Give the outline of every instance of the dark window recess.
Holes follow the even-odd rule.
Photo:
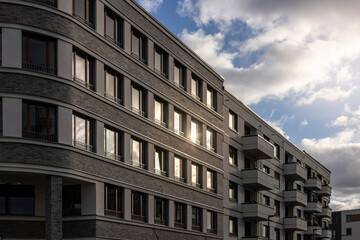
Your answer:
[[[122,188],[112,185],[105,184],[105,207],[104,214],[108,216],[110,216],[118,218],[122,218],[123,216],[123,210],[122,212],[123,207],[123,203],[122,201],[123,197],[123,193]]]
[[[50,106],[32,102],[24,102],[22,105],[22,113],[23,117],[22,120],[23,132],[22,134],[24,138],[35,139],[54,142],[57,141],[56,132],[57,134],[56,125],[56,111],[55,106]]]
[[[168,56],[163,50],[158,47],[155,47],[154,50],[154,70],[164,77],[167,77],[168,71]]]
[[[35,205],[34,196],[34,185],[15,185],[12,183],[10,184],[0,184],[0,215],[34,215],[34,203]]]
[[[110,10],[106,8],[105,11],[105,17],[104,21],[105,27],[105,37],[110,41],[121,47],[123,47],[122,42],[123,44],[123,20]]]
[[[131,48],[132,56],[133,56],[141,61],[146,64],[147,63],[146,58],[147,60],[147,53],[146,55],[147,47],[147,41],[146,37],[134,29],[132,31],[131,39]]]
[[[2,47],[0,47],[0,66],[2,66]],[[2,46],[2,32],[0,29],[0,46]]]
[[[92,28],[95,29],[95,5],[94,0],[73,0],[73,15],[80,21],[86,24]]]
[[[80,184],[78,185],[67,185],[63,186],[63,216],[80,216],[81,214],[81,186]]]
[[[131,211],[132,215],[132,220],[143,221],[141,222],[146,222],[146,195],[142,193],[133,191],[132,194],[132,207]]]
[[[155,219],[154,221],[156,224],[167,225],[167,202],[165,199],[161,198],[155,197]]]
[[[56,8],[57,8],[57,0],[28,0],[26,1],[33,2],[34,2],[50,6]]]
[[[201,213],[201,209],[196,207],[192,207],[192,230],[199,231],[203,230],[202,229],[202,222]]]
[[[39,35],[26,32],[24,32],[22,36],[22,68],[40,72],[43,72],[51,74],[57,74],[56,49],[56,42],[54,39]]]
[[[0,136],[4,135],[3,134],[3,123],[2,125],[3,119],[3,118],[2,114],[3,116],[2,111],[2,99],[0,99]]]
[[[174,226],[178,228],[186,228],[186,208],[185,204],[183,204],[175,202],[175,217]]]

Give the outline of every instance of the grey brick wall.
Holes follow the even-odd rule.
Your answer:
[[[0,220],[0,235],[2,235],[3,239],[16,238],[32,238],[41,239],[45,238],[45,222],[43,221],[23,221],[11,220],[13,221],[5,220],[7,221],[2,220],[1,222]]]

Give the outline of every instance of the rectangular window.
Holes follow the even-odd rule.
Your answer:
[[[266,174],[270,174],[270,168],[268,166],[264,165],[263,166],[263,172],[268,173]]]
[[[274,176],[275,180],[274,184],[275,188],[280,188],[280,174],[279,173],[274,171]]]
[[[245,125],[244,128],[244,136],[250,136],[251,134],[251,128]]]
[[[201,99],[201,93],[200,80],[199,80],[193,76],[191,80],[191,95],[196,99],[200,101]]]
[[[352,222],[352,215],[346,215],[346,222]]]
[[[275,143],[274,146],[274,154],[275,158],[280,159],[280,146],[279,145]]]
[[[119,75],[113,71],[109,69],[105,69],[105,77],[104,92],[104,96],[109,99],[119,104],[121,104],[122,103],[121,98],[121,83]]]
[[[229,147],[229,164],[235,166],[237,166],[237,150],[234,148],[230,146]]]
[[[167,202],[165,199],[157,197],[155,197],[155,210],[154,208],[155,214],[155,221],[154,221],[156,224],[167,225]]]
[[[131,162],[133,166],[139,167],[145,169],[145,161],[143,145],[144,145],[143,142],[140,141],[136,139],[131,139]]]
[[[123,204],[122,199],[123,201],[123,192],[122,188],[113,185],[107,184],[105,186],[105,199],[104,197],[105,203],[105,208],[104,213],[106,216],[110,216],[118,218],[122,218],[123,216]]]
[[[167,55],[163,50],[158,47],[155,46],[154,49],[154,67],[155,71],[162,75],[162,76],[167,77],[167,59],[168,59]]]
[[[154,102],[154,119],[155,123],[161,126],[166,127],[166,118],[167,120],[166,113],[166,104],[160,100],[159,99],[155,99]]]
[[[77,185],[67,185],[63,186],[63,196],[63,216],[80,216],[81,214],[81,185],[79,184]]]
[[[95,88],[94,83],[94,60],[86,55],[77,50],[73,49],[72,68],[72,74],[74,81],[92,90],[96,89]]]
[[[237,132],[237,115],[230,111],[229,114],[229,128]]]
[[[179,135],[184,136],[183,118],[184,114],[179,111],[175,109],[174,112],[174,132]]]
[[[145,116],[145,94],[144,90],[137,86],[133,85],[132,88],[132,103],[131,108],[133,112],[142,116]]]
[[[191,167],[191,184],[196,187],[201,187],[200,180],[200,169],[198,165],[192,164]]]
[[[131,194],[132,201],[131,212],[132,216],[132,220],[143,221],[141,222],[146,222],[146,195],[142,193],[134,191],[132,191],[132,196]]]
[[[297,209],[297,216],[298,218],[302,218],[302,211],[299,209]]]
[[[56,119],[57,119],[56,108],[55,106],[48,105],[32,102],[22,102],[22,112],[23,118],[22,116],[23,136],[24,138],[35,139],[54,142],[58,140],[56,136],[57,132],[57,128]]]
[[[237,201],[237,184],[235,182],[229,181],[229,199],[235,201]]]
[[[207,211],[207,232],[210,233],[216,233],[216,213],[211,211]]]
[[[3,134],[3,120],[2,105],[2,100],[0,97],[0,136],[4,135]]]
[[[146,63],[146,54],[147,44],[147,40],[142,34],[137,31],[133,29],[132,30],[132,38],[131,45],[132,55],[144,63]]]
[[[122,39],[123,25],[123,21],[114,13],[110,10],[106,8],[105,9],[105,17],[104,21],[105,27],[105,37],[112,42],[121,47],[122,47]]]
[[[213,192],[215,193],[216,191],[216,179],[215,175],[216,176],[214,172],[209,170],[207,170],[207,187],[208,191]]]
[[[201,133],[200,124],[193,120],[191,120],[191,140],[192,142],[200,145],[201,143]]]
[[[346,236],[351,236],[352,234],[352,228],[346,228]]]
[[[35,189],[33,185],[20,185],[0,184],[0,215],[34,215],[35,197]]]
[[[211,151],[215,151],[215,135],[214,131],[208,128],[207,127],[206,134],[206,145],[207,149]]]
[[[280,240],[280,229],[276,228],[274,230],[274,240]]]
[[[76,113],[73,113],[72,118],[72,132],[73,146],[86,150],[90,151],[94,151],[93,142],[93,121],[90,120]]]
[[[202,222],[201,213],[201,209],[196,207],[192,207],[192,230],[199,231],[203,230],[202,229]]]
[[[73,0],[73,15],[80,21],[88,25],[92,28],[95,29],[95,4],[93,0]]]
[[[237,218],[231,217],[229,217],[229,235],[232,236],[237,236]]]
[[[263,195],[263,203],[268,206],[270,206],[270,197],[269,196]]]
[[[175,213],[174,226],[178,228],[182,228],[185,229],[186,227],[186,205],[185,205],[181,203],[175,202]]]
[[[275,215],[280,216],[280,202],[276,200],[274,200],[274,211]]]
[[[174,176],[175,180],[182,181],[180,182],[185,182],[184,175],[184,166],[183,162],[184,160],[176,156],[174,158]]]
[[[206,99],[207,103],[207,107],[215,111],[216,111],[216,93],[213,89],[209,88],[207,90],[207,97]]]
[[[159,148],[155,148],[155,173],[160,175],[167,176],[167,162],[166,155],[165,151]]]
[[[182,89],[184,89],[184,83],[185,69],[182,65],[175,61],[174,64],[174,81],[175,85]]]
[[[121,161],[120,146],[120,137],[118,132],[107,127],[105,127],[104,130],[104,152],[106,157],[119,161]]]
[[[57,74],[57,67],[56,56],[57,52],[56,45],[56,40],[51,38],[27,32],[23,32],[22,39],[22,66],[23,68],[35,71],[48,73],[53,74]]]

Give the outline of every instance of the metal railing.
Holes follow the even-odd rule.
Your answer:
[[[201,184],[200,183],[192,182],[191,181],[191,185],[195,187],[200,188],[201,186]]]
[[[166,225],[167,225],[168,221],[163,219],[157,218],[154,219],[155,224]]]
[[[200,140],[196,139],[194,140],[192,140],[192,142],[198,145],[202,145],[200,144]]]
[[[216,232],[216,230],[214,229],[207,229],[207,233],[210,233],[215,234]]]
[[[122,46],[121,42],[118,41],[113,38],[107,34],[105,32],[105,38],[109,41],[118,46],[122,48]]]
[[[197,100],[200,101],[201,100],[199,96],[196,95],[191,93],[191,96]]]
[[[185,179],[183,177],[179,177],[175,176],[174,179],[181,182],[185,182]]]
[[[155,169],[155,173],[159,175],[166,176],[167,176],[167,172],[160,169]]]
[[[184,223],[174,222],[174,227],[179,228],[185,229],[186,228],[186,224]]]
[[[207,107],[212,110],[215,111],[215,107],[209,104],[207,104]]]
[[[121,211],[117,211],[106,209],[105,208],[104,213],[107,217],[108,216],[119,218],[123,218],[122,212]]]
[[[208,145],[205,147],[209,150],[214,152],[215,151],[214,147]]]
[[[22,134],[23,138],[32,139],[40,140],[45,141],[56,142],[57,140],[57,139],[56,135],[43,133],[27,131],[23,131]]]
[[[73,15],[76,19],[92,28],[95,29],[95,27],[93,23],[85,19],[81,16],[79,15],[75,12],[73,12]]]
[[[91,84],[87,82],[86,82],[83,80],[75,76],[72,76],[74,81],[78,84],[84,86],[89,89],[92,90],[94,89],[94,86]]]
[[[161,76],[166,78],[167,77],[166,73],[163,72],[158,69],[155,68],[154,70],[157,74],[161,75]]]
[[[174,129],[174,132],[179,135],[182,136],[184,136],[184,132],[181,131],[177,129]]]
[[[144,58],[140,57],[133,52],[131,54],[132,58],[133,57],[139,61],[145,64],[146,64],[146,60]]]
[[[131,164],[136,167],[138,167],[144,169],[146,168],[146,165],[142,163],[137,161],[131,160]]]
[[[117,98],[118,97],[114,97],[113,95],[106,93],[104,93],[104,96],[108,99],[112,101],[117,103],[118,104],[122,105],[122,100]]]
[[[105,156],[108,158],[113,159],[117,161],[121,161],[121,156],[119,156],[119,155],[108,152],[105,152]]]
[[[146,222],[146,216],[136,215],[132,214],[131,216],[132,220],[141,221],[142,222]]]
[[[174,82],[173,81],[174,85],[183,90],[185,90],[184,86],[178,83]]]
[[[192,230],[197,231],[201,231],[201,226],[192,225]]]
[[[56,75],[57,72],[56,69],[54,69],[46,67],[46,64],[33,64],[25,62],[22,63],[22,68],[34,71],[47,73],[51,74]]]
[[[207,188],[208,191],[214,193],[216,192],[215,188]]]
[[[144,116],[145,118],[145,112],[134,107],[131,107],[131,111],[141,116]]]
[[[26,1],[33,2],[34,2],[50,6],[56,8],[57,8],[57,0],[28,0]]]
[[[94,150],[94,146],[88,144],[82,143],[84,142],[77,141],[73,139],[73,146],[78,148],[81,149],[93,152]]]
[[[154,121],[156,124],[166,128],[166,123],[160,120],[154,118]]]

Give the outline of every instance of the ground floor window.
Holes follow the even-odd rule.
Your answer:
[[[35,202],[34,197],[34,185],[26,185],[0,184],[0,215],[34,215],[34,206]]]

